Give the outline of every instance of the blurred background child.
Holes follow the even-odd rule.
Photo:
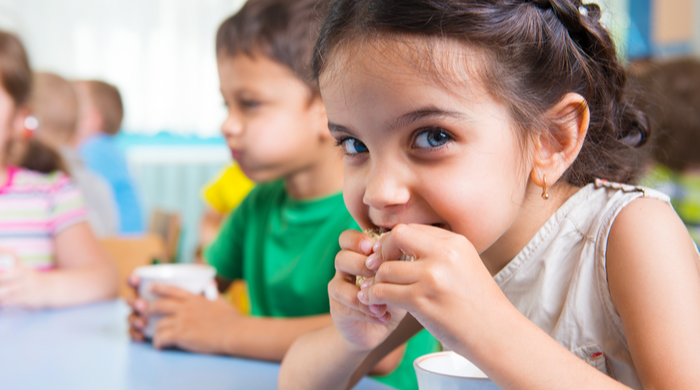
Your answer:
[[[55,170],[62,167],[59,155],[37,140],[28,141],[30,136],[24,125],[28,115],[32,75],[24,48],[14,35],[0,31],[0,251],[12,259],[0,273],[0,306],[18,306],[30,308],[58,307],[79,304],[114,297],[117,289],[115,266],[98,243],[86,221],[87,215],[80,192],[67,175]],[[29,171],[26,166],[40,166],[43,172]],[[32,163],[32,160],[40,160],[41,164]]]
[[[120,224],[119,233],[143,233],[144,225],[141,205],[128,170],[125,158],[117,148],[114,137],[119,131],[123,117],[123,106],[119,90],[114,86],[104,82],[95,80],[74,81],[74,85],[78,100],[78,119],[77,132],[75,141],[81,156],[88,168],[105,178],[112,188],[117,203]]]
[[[40,72],[34,74],[31,102],[32,115],[38,119],[39,127],[36,136],[59,152],[71,177],[80,189],[84,197],[88,212],[88,220],[93,230],[98,237],[113,236],[118,233],[118,217],[115,200],[111,187],[103,178],[86,168],[74,147],[76,134],[77,110],[77,100],[73,88],[69,82],[58,75],[51,73]]]
[[[683,58],[665,62],[654,62],[645,66],[638,78],[646,90],[646,100],[649,100],[647,110],[659,133],[655,136],[652,152],[656,165],[644,180],[644,184],[658,189],[668,194],[674,207],[688,229],[696,244],[700,245],[700,61],[689,58]]]

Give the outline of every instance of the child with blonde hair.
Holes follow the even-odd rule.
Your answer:
[[[376,242],[359,232],[349,231],[342,234],[335,276],[328,288],[334,325],[300,337],[285,357],[278,380],[282,389],[339,389],[351,387],[379,358],[423,327],[450,349],[476,364],[502,389],[696,389],[700,380],[700,279],[697,249],[665,195],[633,184],[643,165],[637,151],[649,137],[648,119],[628,93],[626,77],[609,34],[600,21],[600,7],[577,0],[335,0],[325,20],[316,46],[313,67],[327,110],[330,130],[345,153],[344,194],[348,210],[363,228],[375,227],[389,233]],[[357,275],[369,278],[359,287],[354,284]],[[415,261],[394,261],[406,254]]]
[[[29,112],[28,106],[31,88],[32,74],[25,51],[20,41],[12,34],[0,30],[0,251],[4,259],[0,273],[0,306],[18,306],[28,308],[50,308],[80,304],[115,297],[117,289],[116,268],[95,238],[86,220],[87,214],[79,191],[67,175],[57,170],[63,168],[58,154],[36,139],[30,139],[31,135],[25,126]]]

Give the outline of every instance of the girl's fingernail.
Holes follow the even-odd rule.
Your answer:
[[[371,284],[371,280],[367,279],[361,285],[361,289],[364,290],[368,288]]]
[[[363,240],[360,244],[360,248],[364,254],[370,254],[372,250],[372,242],[368,240]]]
[[[363,291],[359,291],[357,295],[358,300],[361,302],[364,300],[364,293]]]
[[[366,267],[370,269],[376,262],[378,255],[375,253],[374,253],[369,256],[368,257],[366,261]]]
[[[378,315],[379,313],[379,307],[378,309],[377,305],[369,305],[369,309],[374,315]]]
[[[374,253],[379,252],[379,251],[381,247],[381,241],[379,240],[377,240],[374,244],[372,248]]]
[[[379,317],[377,317],[378,320],[383,323],[387,323],[388,321],[388,313],[385,313],[385,314]]]

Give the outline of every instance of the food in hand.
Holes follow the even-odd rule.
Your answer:
[[[375,228],[373,229],[366,229],[362,232],[371,238],[375,241],[375,242],[385,235],[389,233],[389,231],[383,231],[379,228]],[[360,288],[361,284],[368,278],[363,276],[357,275],[356,278],[356,286]],[[413,261],[416,259],[412,256],[409,256],[405,254],[401,254],[403,255],[397,260],[408,261]]]

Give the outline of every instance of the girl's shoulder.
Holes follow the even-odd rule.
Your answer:
[[[12,192],[19,193],[52,193],[59,192],[65,189],[74,187],[74,185],[70,177],[66,174],[60,171],[56,171],[51,173],[45,174],[21,168],[14,168],[10,178],[9,188]]]

